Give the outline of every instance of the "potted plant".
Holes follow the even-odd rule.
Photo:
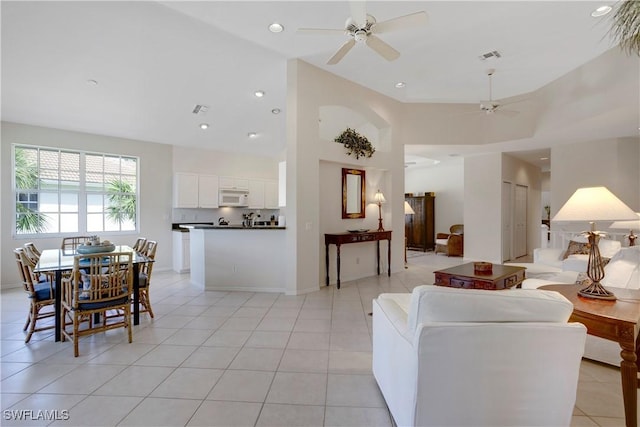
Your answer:
[[[362,156],[371,157],[375,150],[375,149],[369,140],[364,136],[360,134],[353,129],[348,128],[333,140],[336,142],[343,144],[347,150],[347,155],[355,155],[356,159]]]
[[[635,54],[640,56],[640,1],[627,0],[619,3],[616,11],[613,17],[613,21],[611,29],[611,34],[619,43],[621,49],[630,55]]]

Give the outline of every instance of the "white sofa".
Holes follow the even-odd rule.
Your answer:
[[[554,426],[569,425],[574,407],[580,363],[584,348],[586,329],[582,324],[566,323],[573,309],[572,304],[558,293],[536,290],[495,291],[451,288],[426,285],[415,288],[411,294],[382,294],[373,300],[373,374],[398,426],[510,426],[521,425]]]
[[[640,289],[640,246],[634,246],[620,249],[610,260],[604,269],[606,275],[600,282],[605,286],[611,288],[615,294],[615,288]],[[617,343],[589,335],[586,344],[584,357],[590,359],[616,366],[620,366],[621,358],[620,353],[621,349]],[[571,271],[562,271],[546,279],[525,279],[522,284],[522,289],[535,289],[545,285],[563,283],[576,283],[579,273]]]
[[[522,266],[527,268],[526,277],[530,278],[545,279],[549,280],[554,278],[560,273],[564,271],[577,272],[586,272],[588,261],[588,255],[584,254],[572,254],[565,257],[568,248],[535,248],[533,252],[533,263],[506,263],[510,265]],[[621,244],[619,241],[601,238],[598,245],[600,253],[603,258],[611,259],[621,248]],[[582,236],[577,236],[572,239],[573,242],[585,244],[587,240]]]

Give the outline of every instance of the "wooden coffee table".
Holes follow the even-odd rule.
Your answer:
[[[640,290],[611,288],[618,299],[614,301],[591,299],[578,296],[577,292],[583,286],[571,284],[563,285],[549,285],[540,287],[540,289],[557,291],[573,303],[574,309],[569,321],[583,323],[587,328],[588,334],[617,342],[621,348],[621,377],[626,425],[628,427],[637,427],[637,389],[640,383],[636,377],[640,366],[640,342],[638,338],[640,318]]]
[[[520,285],[524,279],[525,275],[525,267],[501,265],[502,264],[494,264],[490,274],[479,274],[474,271],[474,263],[467,263],[461,265],[433,272],[435,275],[435,281],[434,285],[451,287],[475,289],[485,289],[494,290],[505,289]]]

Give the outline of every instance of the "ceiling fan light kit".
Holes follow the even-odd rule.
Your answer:
[[[330,35],[334,35],[341,32],[351,38],[341,46],[338,50],[327,62],[328,65],[334,65],[341,61],[356,43],[363,43],[388,61],[393,61],[401,55],[398,51],[375,35],[399,30],[422,26],[427,23],[427,14],[423,11],[417,12],[378,23],[375,17],[366,13],[363,1],[352,1],[350,4],[352,16],[346,20],[344,30],[330,29],[302,28],[298,30],[298,34]]]

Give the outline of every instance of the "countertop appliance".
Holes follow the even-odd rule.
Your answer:
[[[249,192],[245,190],[220,190],[219,195],[219,207],[227,207],[231,206],[240,207],[248,207],[248,196]]]

